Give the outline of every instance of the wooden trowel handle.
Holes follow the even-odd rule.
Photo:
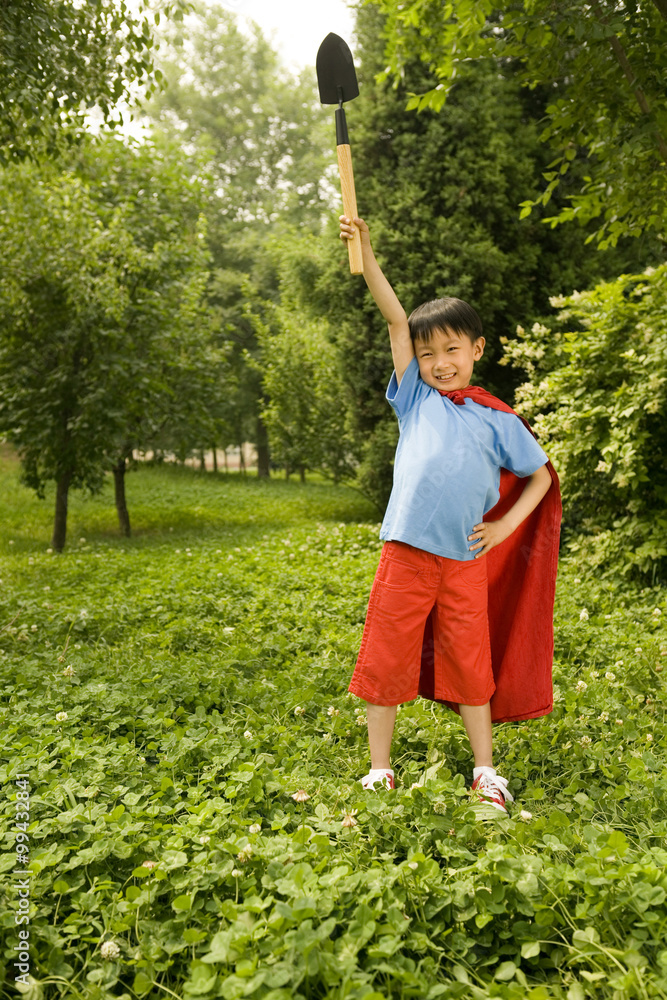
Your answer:
[[[341,185],[344,214],[351,219],[358,215],[351,156],[350,144],[338,144],[337,148],[339,172]],[[363,261],[360,232],[356,230],[353,238],[347,241],[348,247],[350,270],[351,274],[363,274]]]

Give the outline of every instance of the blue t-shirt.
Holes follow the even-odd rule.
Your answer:
[[[516,415],[493,409],[466,398],[464,405],[456,404],[421,379],[417,359],[413,357],[398,387],[394,371],[387,390],[387,399],[398,416],[400,433],[394,467],[393,488],[380,532],[380,539],[402,541],[429,552],[460,561],[474,559],[476,552],[470,552],[467,536],[499,499],[500,467],[506,468],[519,477],[528,477],[548,461],[548,456]]]

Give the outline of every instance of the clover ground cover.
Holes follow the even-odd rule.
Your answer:
[[[0,910],[3,962],[1,996],[14,996],[16,830],[17,774],[27,774],[30,793],[30,1000],[56,998],[352,998],[436,997],[625,998],[667,996],[667,818],[664,590],[631,590],[579,577],[575,562],[561,564],[556,613],[555,709],[546,719],[496,727],[497,762],[517,800],[511,817],[491,823],[478,818],[467,797],[471,755],[458,717],[420,699],[398,712],[394,758],[399,787],[393,795],[362,793],[358,780],[369,764],[363,704],[346,694],[380,546],[374,511],[355,492],[322,484],[262,483],[177,469],[143,469],[128,481],[135,538],[117,538],[110,488],[100,497],[71,503],[69,548],[60,557],[48,552],[50,510],[18,485],[15,465],[6,460],[0,481],[1,559],[0,708],[3,848]]]

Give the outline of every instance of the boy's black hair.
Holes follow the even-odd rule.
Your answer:
[[[454,297],[445,297],[427,302],[417,307],[408,318],[411,340],[417,340],[430,341],[432,334],[436,331],[452,330],[456,334],[467,336],[473,343],[482,335],[482,322],[476,310],[465,301]]]

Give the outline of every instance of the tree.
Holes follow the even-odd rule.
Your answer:
[[[664,581],[667,570],[667,474],[664,457],[667,452],[667,376],[663,362],[667,353],[667,333],[663,319],[667,311],[667,264],[635,275],[625,275],[587,291],[553,299],[559,315],[547,325],[536,323],[528,330],[520,329],[518,339],[505,345],[505,361],[524,370],[526,380],[517,393],[517,407],[531,421],[561,478],[568,545],[582,563],[594,572]]]
[[[182,177],[182,161],[144,146],[131,151],[115,138],[95,149],[87,176],[85,154],[75,170],[26,164],[7,167],[0,179],[0,230],[4,281],[0,290],[0,428],[20,451],[24,481],[42,497],[47,480],[56,481],[56,503],[52,547],[60,552],[65,543],[68,493],[72,487],[99,491],[106,470],[114,469],[121,525],[129,532],[123,485],[126,457],[170,423],[205,419],[206,385],[214,380],[206,336],[206,315],[202,308],[208,259],[196,210],[197,190]],[[189,202],[189,213],[182,211],[182,202]]]
[[[406,110],[406,92],[422,88],[429,76],[420,62],[405,67],[405,79],[395,90],[377,77],[384,64],[383,17],[376,6],[361,7],[357,14],[360,96],[348,108],[359,209],[370,225],[376,253],[406,309],[442,295],[457,295],[471,302],[481,314],[487,340],[486,354],[474,372],[476,380],[510,401],[519,378],[498,365],[501,337],[513,338],[518,323],[550,313],[549,295],[585,286],[622,269],[639,267],[640,241],[592,255],[578,226],[556,232],[540,225],[537,214],[519,221],[515,201],[536,196],[545,153],[538,139],[540,109],[534,95],[521,90],[510,65],[502,73],[488,63],[474,64],[460,74],[441,113],[426,108],[419,116]],[[387,502],[392,481],[391,461],[396,439],[396,422],[384,398],[392,366],[386,326],[360,278],[350,277],[345,254],[332,224],[327,245],[318,256],[291,254],[291,272],[303,280],[304,298],[321,316],[328,316],[342,360],[355,444],[362,457],[361,484],[381,507]]]
[[[51,156],[81,138],[86,130],[86,114],[95,107],[108,125],[122,123],[116,106],[122,100],[132,100],[136,85],[144,84],[149,94],[161,78],[153,62],[153,26],[160,23],[160,16],[181,18],[190,5],[182,0],[165,0],[152,14],[147,0],[139,0],[132,11],[124,0],[88,0],[84,3],[73,3],[69,0],[8,0],[0,4],[0,164],[35,156]]]
[[[601,248],[615,246],[620,237],[655,233],[664,241],[667,192],[667,107],[664,100],[667,42],[667,5],[664,0],[596,0],[589,4],[576,0],[555,4],[548,0],[520,0],[512,6],[498,0],[452,0],[444,5],[438,0],[374,0],[387,15],[386,32],[389,72],[396,81],[402,80],[408,63],[419,57],[436,78],[409,99],[408,108],[441,110],[460,74],[472,62],[489,62],[498,67],[512,63],[523,86],[543,89],[547,98],[542,137],[556,154],[543,175],[547,183],[541,194],[521,200],[524,217],[536,206],[546,204],[580,159],[586,160],[577,188],[546,222],[555,225],[574,219],[584,223],[596,220],[597,228],[590,235]]]
[[[215,180],[215,193],[208,206],[208,242],[214,265],[208,293],[219,323],[219,345],[227,349],[231,375],[215,409],[218,444],[232,431],[249,433],[257,445],[259,475],[270,473],[267,437],[261,414],[266,404],[260,376],[254,366],[245,360],[258,357],[257,329],[245,306],[252,301],[254,312],[269,311],[278,299],[278,279],[274,256],[267,250],[268,242],[287,226],[305,233],[318,230],[327,205],[326,167],[333,157],[326,124],[328,116],[318,102],[312,69],[296,80],[287,72],[257,26],[249,36],[240,30],[234,16],[219,3],[197,4],[179,31],[167,33],[161,65],[167,85],[147,109],[154,122],[205,154]]]
[[[345,392],[341,374],[340,359],[324,320],[314,320],[285,295],[267,324],[259,324],[258,335],[261,353],[256,365],[261,374],[266,402],[261,414],[268,431],[273,459],[284,467],[288,476],[292,471],[299,471],[303,482],[307,469],[318,470],[329,476],[336,482],[354,477],[355,469],[344,401]]]

